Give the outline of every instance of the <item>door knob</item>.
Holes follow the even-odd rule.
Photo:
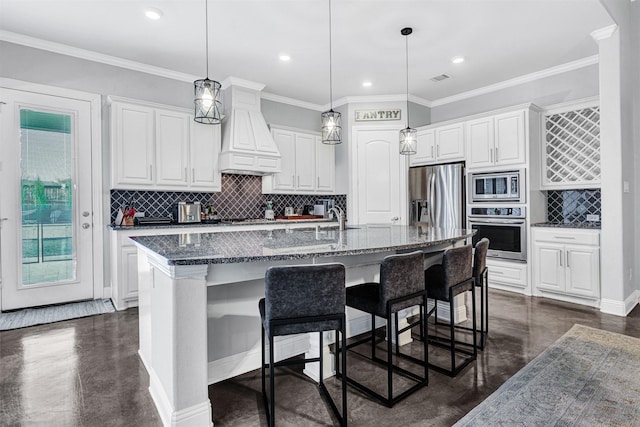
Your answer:
[[[83,211],[82,214],[83,217],[87,217],[91,214],[87,211]]]
[[[88,223],[83,223],[82,226],[83,229],[88,229],[90,226],[90,224]]]
[[[396,217],[392,217],[391,220],[392,221],[398,221],[399,219],[399,217],[395,216]]]

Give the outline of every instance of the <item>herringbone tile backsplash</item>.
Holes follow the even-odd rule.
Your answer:
[[[266,201],[272,201],[274,210],[276,215],[283,215],[285,207],[301,208],[305,205],[315,205],[318,199],[334,199],[336,205],[346,211],[347,199],[346,195],[286,195],[280,194],[262,195],[262,178],[258,176],[226,174],[222,174],[222,191],[217,193],[168,192],[158,191],[120,190],[111,190],[111,223],[115,221],[118,208],[126,206],[134,206],[137,211],[144,212],[147,217],[171,217],[172,206],[178,201],[200,201],[204,208],[208,204],[217,211],[220,217],[224,219],[239,218],[263,218],[266,205]]]

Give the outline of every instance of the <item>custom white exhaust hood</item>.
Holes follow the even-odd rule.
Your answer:
[[[261,92],[265,85],[231,77],[230,77],[222,82],[224,106],[224,117],[222,123],[222,148],[219,161],[221,172],[226,173],[253,175],[267,175],[280,172],[280,154],[264,118],[261,113]]]

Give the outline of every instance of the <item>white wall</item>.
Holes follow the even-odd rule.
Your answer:
[[[431,123],[435,123],[520,104],[531,102],[541,107],[598,95],[598,64],[593,65],[559,74],[541,79],[462,100],[442,105],[438,105],[431,108]]]

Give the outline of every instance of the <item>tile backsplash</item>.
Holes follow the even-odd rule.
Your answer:
[[[346,211],[347,199],[346,195],[308,195],[262,194],[262,180],[261,176],[226,174],[222,174],[222,191],[214,193],[175,192],[128,190],[111,190],[111,223],[115,221],[118,208],[131,205],[139,211],[144,212],[147,217],[167,217],[171,215],[172,206],[179,201],[200,201],[205,207],[208,202],[223,219],[238,218],[263,218],[266,201],[272,201],[274,210],[276,215],[283,215],[285,207],[290,206],[296,208],[304,205],[315,204],[318,199],[334,199],[336,205]]]
[[[600,189],[583,189],[581,190],[556,190],[548,191],[547,196],[547,221],[554,223],[576,223],[587,222],[586,215],[597,215],[601,219],[601,193]]]

